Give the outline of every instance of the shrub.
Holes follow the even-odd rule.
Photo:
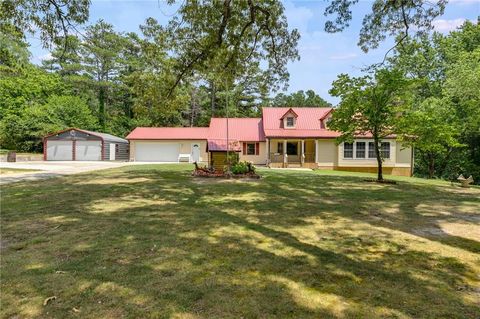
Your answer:
[[[245,161],[232,165],[231,170],[232,173],[237,175],[240,174],[245,174],[251,172],[255,172],[255,167],[250,163],[246,161]]]
[[[239,162],[239,154],[236,152],[229,152],[228,156],[226,156],[225,161],[225,163],[228,163],[229,160],[232,166],[238,164]]]

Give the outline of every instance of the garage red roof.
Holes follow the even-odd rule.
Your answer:
[[[306,107],[263,107],[263,124],[266,137],[307,137],[332,138],[340,136],[340,133],[326,129],[321,129],[321,119],[324,119],[332,110],[332,108]],[[292,111],[297,115],[296,125],[295,128],[284,129],[282,123],[282,119],[287,112]]]
[[[182,139],[206,140],[208,137],[209,128],[203,127],[136,127],[125,139],[132,140],[184,140]]]

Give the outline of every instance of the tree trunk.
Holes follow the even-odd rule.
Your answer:
[[[449,163],[449,160],[453,152],[453,149],[454,148],[450,147],[449,148],[446,155],[442,165],[437,169],[437,173],[438,177],[442,177]]]
[[[99,90],[99,96],[98,94],[99,104],[99,123],[102,130],[105,131],[105,89],[102,85]]]
[[[210,84],[210,88],[211,88],[210,92],[211,96],[210,95],[211,111],[211,116],[214,117],[215,115],[215,111],[216,93],[216,87],[214,82],[212,81]]]
[[[429,154],[428,161],[429,173],[429,177],[431,180],[434,176],[435,172],[435,158],[433,154]]]
[[[380,142],[378,137],[375,134],[374,136],[374,140],[376,156],[378,169],[377,178],[378,181],[383,181],[383,166],[382,157],[380,151],[379,142]]]
[[[198,107],[197,102],[197,94],[196,88],[193,88],[191,92],[191,99],[190,108],[191,106],[190,113],[190,126],[193,127],[195,123],[196,119],[197,111]]]

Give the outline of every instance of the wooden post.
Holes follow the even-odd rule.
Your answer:
[[[270,142],[268,138],[266,139],[267,147],[267,166],[269,166],[270,162]]]
[[[318,163],[318,140],[315,140],[315,153],[314,157],[315,163]]]
[[[304,142],[306,141],[302,140],[301,143],[301,157],[300,159],[301,161],[301,165],[302,167],[305,161],[304,154]]]
[[[283,143],[283,166],[286,167],[288,166],[287,149],[287,140],[284,140]]]

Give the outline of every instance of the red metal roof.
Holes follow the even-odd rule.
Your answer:
[[[209,128],[203,127],[136,127],[125,139],[132,140],[184,140],[182,139],[206,140],[208,137]]]
[[[305,107],[290,108],[288,107],[263,107],[263,124],[266,137],[307,137],[332,138],[340,136],[340,133],[321,128],[320,120],[324,118],[327,114],[331,112],[333,108]],[[291,110],[298,115],[295,128],[284,129],[282,123],[282,117],[290,110]]]
[[[265,130],[266,136],[269,138],[335,138],[340,136],[341,134],[338,132],[325,129],[309,130],[287,129],[279,129],[277,130]]]
[[[262,119],[260,118],[229,118],[228,123],[229,139],[233,140],[249,142],[256,142],[265,141],[265,136],[263,128]],[[213,139],[226,140],[227,122],[226,118],[211,118],[208,138],[209,140]]]
[[[330,108],[304,107],[264,107],[262,118],[232,118],[228,119],[229,132],[230,150],[237,150],[240,146],[240,142],[258,142],[265,141],[266,137],[273,138],[335,138],[341,135],[339,132],[321,128],[321,120],[325,118],[334,109]],[[211,118],[210,127],[182,127],[178,128],[166,127],[139,127],[133,130],[126,138],[132,140],[208,140],[208,149],[212,151],[224,151],[228,148],[226,143],[227,135],[227,118]],[[295,128],[283,128],[282,117],[290,110],[298,115]],[[371,137],[371,134],[366,134],[357,137]]]
[[[207,145],[207,151],[211,152],[212,151],[227,151],[227,142],[226,139],[209,139]],[[229,140],[229,148],[228,150],[231,151],[240,152],[241,150],[240,142],[237,140]]]
[[[284,119],[288,114],[291,114],[294,115],[297,119],[298,115],[296,112],[294,112],[292,108],[289,108],[283,115],[280,119]]]

